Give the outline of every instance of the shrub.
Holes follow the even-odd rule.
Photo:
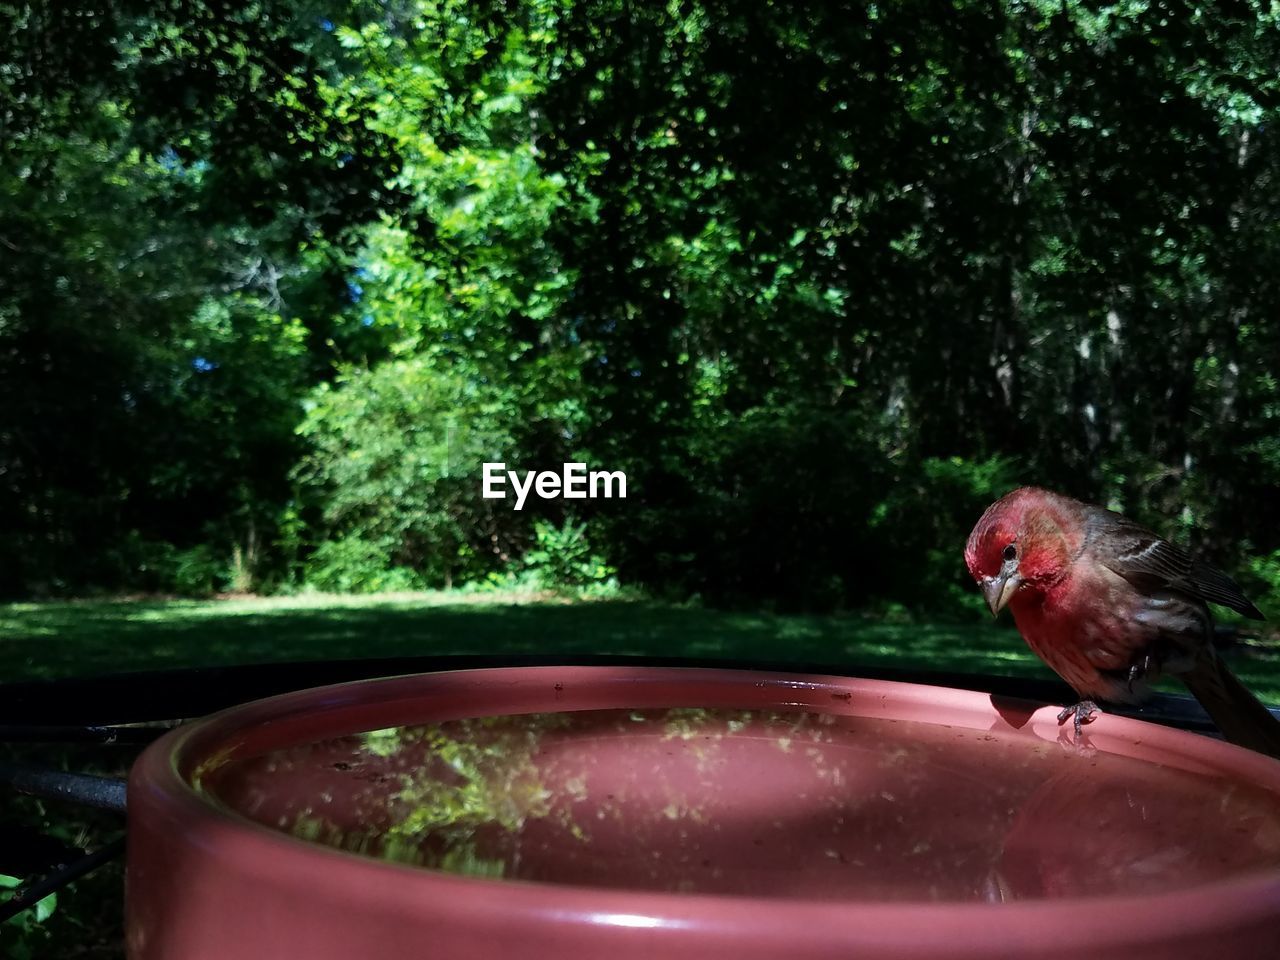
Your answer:
[[[591,586],[602,588],[610,584],[616,586],[615,571],[602,557],[593,552],[587,536],[587,524],[569,519],[558,527],[547,521],[539,519],[534,524],[534,546],[526,552],[524,559],[526,569],[534,573],[539,583],[549,589],[581,588]]]
[[[364,590],[388,577],[392,568],[409,568],[413,578],[424,585],[449,587],[502,567],[512,555],[512,524],[524,519],[481,498],[481,463],[504,460],[513,443],[500,425],[511,419],[483,385],[452,376],[427,357],[385,362],[371,369],[351,369],[333,386],[318,387],[301,431],[312,449],[297,470],[298,479],[323,505],[321,555],[309,562],[309,581],[328,588],[350,581]],[[395,574],[395,582],[408,582],[409,573]]]
[[[422,589],[424,585],[421,577],[411,569],[393,564],[388,549],[385,545],[353,535],[320,543],[309,560],[305,569],[305,583],[319,590],[341,593],[371,593]]]

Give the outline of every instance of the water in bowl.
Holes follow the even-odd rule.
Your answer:
[[[827,900],[999,901],[1161,892],[1280,866],[1280,797],[1261,789],[1169,767],[1042,741],[1026,735],[818,713],[671,709],[597,711],[481,718],[375,731],[227,761],[201,772],[198,785],[228,809],[304,840],[429,868],[517,880],[608,888]]]

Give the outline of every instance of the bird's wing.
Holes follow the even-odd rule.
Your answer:
[[[1100,563],[1139,588],[1171,590],[1230,608],[1252,619],[1265,619],[1256,606],[1244,596],[1238,584],[1226,574],[1192,557],[1182,549],[1136,523],[1110,511],[1095,507],[1089,511],[1087,541],[1090,551]]]

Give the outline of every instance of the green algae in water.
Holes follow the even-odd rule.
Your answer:
[[[602,887],[818,899],[992,901],[1157,892],[1262,869],[1280,870],[1280,799],[1255,787],[1007,733],[816,713],[685,709],[613,710],[468,719],[364,733],[221,763],[204,774],[205,789],[242,814],[302,839],[369,856],[461,874]]]

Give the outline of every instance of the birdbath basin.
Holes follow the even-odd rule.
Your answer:
[[[145,751],[130,776],[126,939],[131,960],[498,958],[851,958],[1163,958],[1280,956],[1280,763],[1204,737],[1106,715],[1087,726],[1083,745],[1065,741],[1053,707],[916,684],[730,670],[629,667],[515,667],[406,676],[303,691],[239,707],[172,731]]]

